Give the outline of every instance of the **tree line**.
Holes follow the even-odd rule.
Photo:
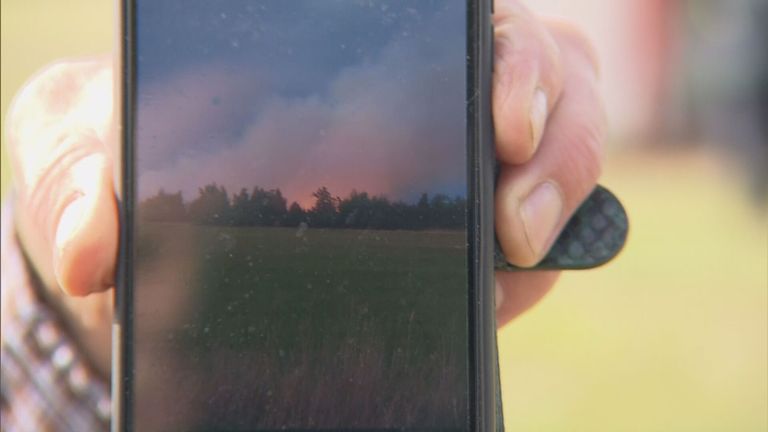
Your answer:
[[[154,196],[147,198],[139,204],[139,217],[144,220],[159,222],[185,222],[205,225],[242,226],[296,227],[303,223],[310,227],[323,228],[394,229],[422,230],[427,229],[461,229],[465,227],[466,209],[466,199],[460,196],[452,197],[441,193],[430,195],[424,192],[414,204],[401,201],[392,201],[383,195],[372,195],[354,190],[345,198],[335,196],[324,186],[319,188],[313,193],[314,203],[312,207],[304,209],[295,201],[289,205],[279,189],[264,189],[257,186],[249,192],[245,187],[231,197],[223,186],[212,183],[198,189],[198,197],[188,203],[184,202],[181,192],[167,193],[162,189]]]

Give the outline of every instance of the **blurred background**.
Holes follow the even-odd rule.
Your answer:
[[[564,274],[557,287],[542,303],[499,332],[505,416],[510,431],[768,431],[768,41],[768,0],[529,0],[529,6],[543,14],[577,22],[594,41],[602,61],[603,89],[612,125],[603,182],[622,198],[630,215],[631,231],[627,247],[617,260],[598,270]],[[0,104],[3,122],[12,97],[34,71],[57,58],[105,53],[112,49],[115,13],[112,0],[1,0],[0,5]],[[10,177],[3,134],[1,191],[7,197]]]

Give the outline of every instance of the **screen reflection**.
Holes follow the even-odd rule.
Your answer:
[[[137,430],[411,429],[466,430],[468,423],[468,365],[466,189],[466,5],[460,0],[360,1],[264,1],[136,0],[136,143],[137,201],[134,307],[134,404]]]

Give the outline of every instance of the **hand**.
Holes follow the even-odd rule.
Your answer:
[[[60,312],[103,374],[108,375],[110,368],[110,336],[112,313],[112,294],[104,291],[113,286],[118,240],[118,219],[112,177],[117,145],[114,119],[112,114],[113,80],[111,59],[105,58],[80,61],[64,61],[48,67],[33,77],[19,93],[9,111],[5,130],[12,169],[15,195],[14,218],[19,238],[43,283],[48,287],[47,298]]]
[[[9,113],[6,129],[16,188],[16,223],[23,244],[49,291],[50,300],[60,307],[101,370],[109,371],[109,333],[112,310],[109,289],[113,286],[118,237],[118,221],[113,182],[113,169],[118,143],[112,107],[113,72],[110,58],[82,61],[65,61],[49,67],[34,77],[18,95]],[[493,102],[498,157],[503,165],[496,195],[497,234],[508,259],[519,266],[531,266],[541,259],[571,214],[594,187],[600,168],[601,139],[605,121],[597,92],[595,62],[589,46],[577,32],[562,25],[544,25],[514,0],[496,0],[496,63]],[[497,273],[497,307],[500,326],[531,306],[549,290],[557,278],[557,272]]]
[[[496,137],[497,157],[502,166],[496,190],[496,232],[507,259],[518,266],[533,266],[544,257],[570,217],[595,187],[601,169],[603,136],[606,123],[603,104],[598,91],[597,62],[591,46],[578,31],[562,23],[543,23],[517,2],[512,0],[496,0],[494,21],[495,31],[495,65],[493,91],[493,112]],[[497,321],[500,326],[531,307],[551,289],[560,273],[553,271],[496,272]]]

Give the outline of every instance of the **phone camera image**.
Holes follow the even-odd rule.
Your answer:
[[[462,0],[230,0],[135,0],[134,5],[134,181],[133,284],[131,288],[132,420],[135,430],[469,430],[473,379],[471,344],[471,281],[467,87],[467,2]]]

